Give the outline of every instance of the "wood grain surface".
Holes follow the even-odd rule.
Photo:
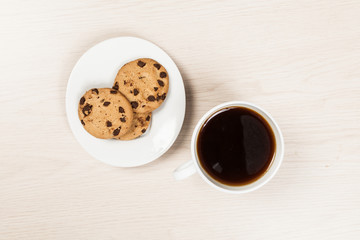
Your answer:
[[[276,0],[190,1],[4,1],[0,0],[0,135],[0,239],[270,239],[359,239],[360,232],[360,0]],[[76,141],[70,130],[65,113],[65,99],[66,85],[73,66],[84,52],[98,42],[117,36],[136,36],[154,42],[166,51],[176,62],[184,79],[187,97],[187,109],[183,128],[173,147],[159,159],[142,167],[124,169],[108,166],[90,157]],[[242,100],[255,103],[270,112],[279,124],[284,134],[286,151],[284,161],[278,173],[267,185],[252,193],[241,195],[229,195],[212,189],[197,174],[179,183],[172,178],[172,170],[190,158],[190,139],[193,128],[201,116],[213,106],[229,100]]]

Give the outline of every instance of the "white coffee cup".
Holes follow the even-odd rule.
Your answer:
[[[280,129],[271,115],[256,105],[247,102],[239,101],[233,101],[221,104],[211,109],[200,119],[195,128],[192,136],[191,145],[192,160],[185,163],[180,166],[173,172],[175,179],[181,180],[186,178],[197,172],[198,172],[203,179],[211,186],[224,192],[231,193],[246,193],[258,189],[269,181],[277,172],[282,162],[284,154],[284,141]],[[234,106],[243,107],[253,110],[264,118],[270,126],[274,134],[276,146],[273,160],[271,164],[262,176],[253,182],[246,185],[236,186],[230,186],[219,182],[210,176],[201,166],[197,153],[197,141],[199,132],[205,121],[211,116],[218,111],[225,108]]]

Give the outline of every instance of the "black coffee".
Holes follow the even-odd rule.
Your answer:
[[[274,133],[269,125],[263,117],[252,110],[242,107],[230,107],[218,111],[208,118],[203,125],[198,135],[197,144],[197,152],[201,166],[214,179],[224,184],[229,185],[236,186],[248,184],[258,179],[266,172],[272,161],[276,146]]]

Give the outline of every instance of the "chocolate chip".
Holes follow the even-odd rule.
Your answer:
[[[113,124],[109,121],[106,121],[106,125],[107,127],[111,127],[112,125]]]
[[[154,90],[157,91],[158,89],[158,87],[154,87]]]
[[[131,82],[130,84],[131,88],[133,85]]]
[[[118,128],[113,131],[113,136],[115,136],[119,135],[121,127]]]
[[[81,97],[80,101],[80,105],[83,105],[85,102],[85,98],[83,97]]]
[[[134,89],[134,96],[137,96],[139,93],[138,89]]]
[[[146,129],[142,129],[141,132],[144,133],[145,133]]]
[[[158,84],[162,87],[164,87],[165,84],[164,83],[162,80],[157,80]]]
[[[81,119],[81,124],[84,125],[85,125],[84,121],[82,120]]]
[[[115,82],[114,86],[112,88],[116,90],[120,89],[119,88],[118,82]]]
[[[137,125],[135,125],[135,128],[137,128]]]
[[[111,105],[110,104],[110,102],[107,101],[102,104],[105,106]]]
[[[95,88],[90,90],[93,90],[91,91],[97,93],[95,94],[99,94],[99,93],[98,89]]]
[[[119,107],[119,112],[121,113],[125,113],[125,111],[123,107]]]
[[[147,64],[141,61],[138,61],[137,65],[142,68],[143,67]]]
[[[124,85],[128,84],[127,83],[124,79]]]
[[[152,102],[155,101],[155,97],[152,95],[150,95],[147,99]]]
[[[160,75],[161,78],[164,78],[168,75],[164,72],[161,72]]]
[[[93,106],[89,104],[86,104],[82,110],[83,114],[86,116],[87,116],[91,113],[92,109]]]
[[[146,121],[149,121],[150,120],[150,116],[148,115],[146,119]]]
[[[117,94],[119,92],[116,90],[110,90],[110,93],[113,94]]]
[[[131,91],[130,89],[130,93],[133,93],[132,89]]]
[[[157,63],[153,65],[155,66],[154,67],[158,69],[159,70],[161,66],[161,65]]]
[[[140,77],[137,78],[139,79],[147,78],[144,76],[140,76]]]
[[[138,102],[135,101],[131,102],[131,104],[132,108],[136,109],[138,106]]]
[[[146,107],[144,106],[146,105],[142,105],[142,108]]]
[[[164,100],[165,100],[166,96],[166,94],[165,92],[162,96],[161,94],[161,99]]]
[[[125,117],[121,118],[120,119],[121,122],[126,122],[126,121]]]
[[[159,101],[161,98],[159,94],[157,94],[156,101]]]

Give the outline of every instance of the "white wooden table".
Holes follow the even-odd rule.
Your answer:
[[[0,1],[0,8],[0,135],[0,239],[263,239],[360,239],[360,1],[343,0],[305,1],[301,0],[186,1],[94,1]],[[68,125],[65,113],[65,94],[68,77],[76,61],[88,48],[105,39],[127,35],[141,37],[159,45],[172,57],[179,67],[185,82],[187,98],[187,110],[183,128],[173,147],[158,160],[142,167],[127,169],[110,167],[90,157],[75,140]],[[172,176],[173,169],[190,158],[190,137],[197,120],[211,107],[229,100],[243,100],[252,102],[268,110],[279,123],[285,138],[286,152],[283,164],[275,178],[259,190],[245,195],[229,195],[212,189],[196,175],[177,183]]]

